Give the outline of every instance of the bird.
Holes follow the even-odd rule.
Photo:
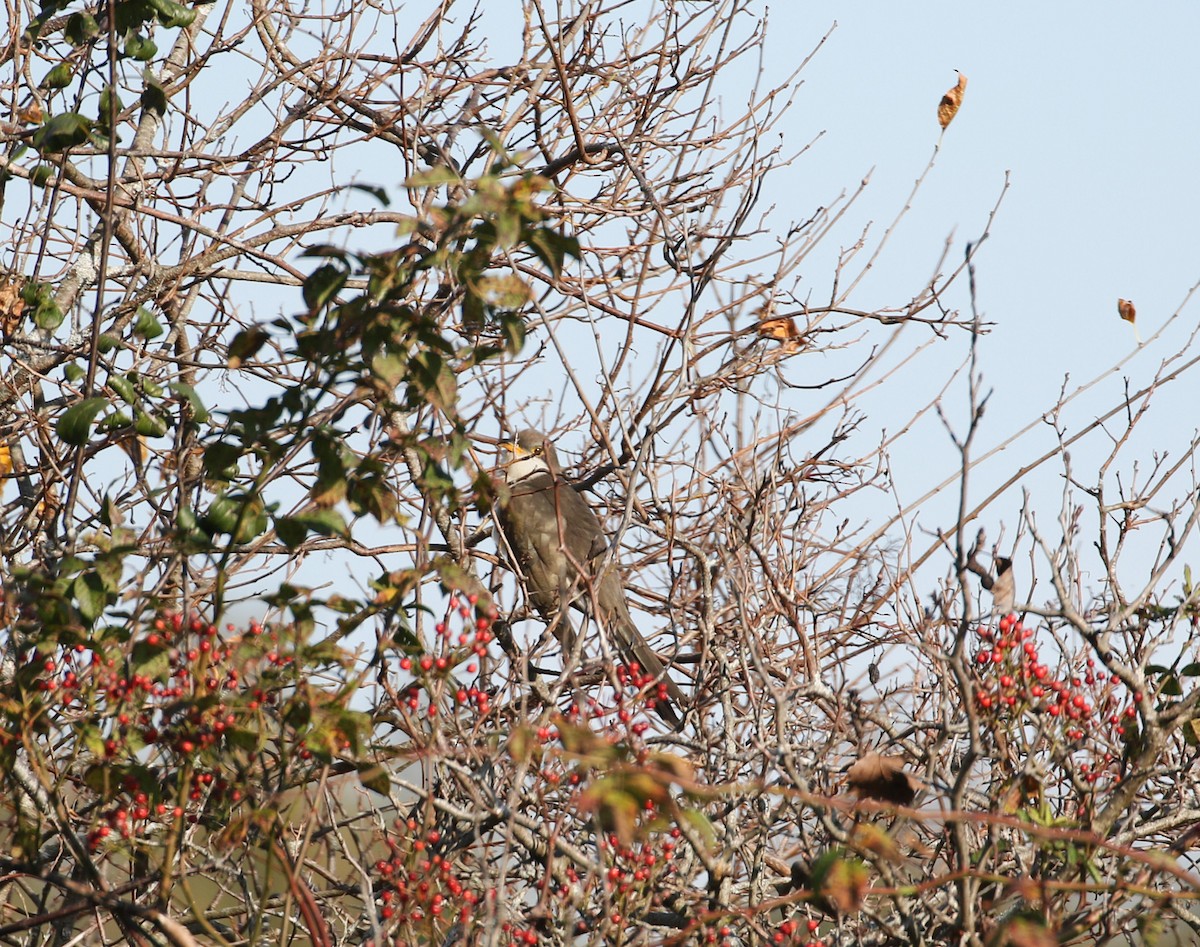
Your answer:
[[[993,560],[996,568],[996,576],[989,586],[985,582],[985,586],[991,592],[993,599],[993,606],[996,613],[1002,616],[1013,613],[1015,605],[1015,585],[1011,559],[1006,557],[998,557]]]
[[[610,634],[623,660],[660,681],[669,701],[681,707],[685,699],[680,687],[666,675],[664,664],[634,624],[629,612],[624,587],[614,564],[600,572],[610,543],[592,508],[564,477],[553,445],[543,433],[523,429],[509,446],[504,470],[505,488],[497,505],[497,520],[534,606],[552,626],[565,651],[573,650],[575,633],[562,609],[564,603],[595,617]],[[658,714],[676,728],[680,722],[669,702],[659,699],[654,706]]]

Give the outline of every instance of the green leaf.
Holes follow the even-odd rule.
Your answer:
[[[158,51],[157,45],[150,39],[135,31],[130,31],[126,36],[123,51],[124,55],[137,61],[145,62],[154,58]]]
[[[46,88],[55,89],[65,88],[71,83],[73,76],[72,68],[68,62],[61,62],[53,67],[42,80],[41,85]]]
[[[494,221],[497,247],[501,249],[509,249],[517,244],[521,236],[522,222],[520,215],[514,210],[507,210],[497,215]]]
[[[266,744],[266,734],[257,729],[251,730],[236,727],[225,730],[225,738],[228,744],[232,747],[252,752],[259,752]]]
[[[85,620],[90,623],[95,622],[102,614],[108,602],[109,596],[99,576],[89,571],[77,577],[72,584],[73,595],[80,613]]]
[[[98,110],[98,126],[107,129],[111,128],[111,119],[120,115],[124,108],[123,102],[111,86],[106,85],[101,92]]]
[[[208,422],[210,416],[198,394],[192,386],[181,382],[170,382],[167,387],[173,392],[183,397],[191,407],[193,419],[198,423],[203,424]]]
[[[70,0],[43,0],[38,14],[31,22],[24,34],[31,39],[36,39],[42,27],[55,16],[69,5]]]
[[[269,337],[265,330],[257,326],[253,326],[238,332],[228,346],[227,355],[228,367],[232,370],[238,370],[245,361],[254,356],[265,343]]]
[[[147,80],[140,97],[141,105],[144,111],[152,112],[162,115],[166,113],[168,101],[164,87],[156,81]]]
[[[149,6],[153,9],[158,20],[165,28],[188,27],[194,20],[196,15],[195,11],[173,0],[148,0]]]
[[[345,270],[332,264],[326,264],[314,271],[305,281],[303,287],[303,297],[307,306],[311,310],[319,309],[330,302],[346,283],[348,273]]]
[[[577,237],[562,234],[548,227],[532,229],[527,235],[527,243],[556,279],[560,277],[565,259],[568,255],[576,259],[581,258],[581,249]]]
[[[206,473],[215,479],[230,480],[238,475],[238,462],[243,452],[237,444],[221,441],[209,445],[204,450],[203,466]]]
[[[163,642],[153,646],[144,640],[136,643],[133,648],[132,657],[132,663],[134,672],[154,680],[165,680],[170,671],[170,650]]]
[[[304,541],[307,535],[307,528],[294,517],[275,517],[274,522],[274,528],[277,536],[290,551],[299,547]]]
[[[65,378],[70,382],[77,382],[86,376],[86,370],[76,362],[71,362],[64,365],[63,369]]]
[[[390,777],[386,767],[372,763],[360,763],[357,768],[358,777],[363,786],[386,797],[390,795],[391,788]]]
[[[524,345],[526,337],[526,324],[524,318],[515,313],[504,313],[499,318],[499,325],[505,341],[505,350],[510,354],[514,355],[519,354]]]
[[[274,521],[276,531],[281,541],[291,549],[298,547],[310,532],[324,536],[348,536],[349,532],[343,516],[334,509],[322,509],[294,516],[276,517]]]
[[[410,384],[410,400],[414,393],[419,393],[420,397],[435,407],[449,413],[455,411],[457,391],[456,378],[439,354],[429,351],[418,351],[410,360],[409,366],[412,373]]]
[[[155,338],[163,334],[164,329],[151,312],[143,307],[139,307],[133,329],[135,335],[147,340]]]
[[[56,433],[64,442],[73,446],[81,446],[87,443],[90,437],[92,424],[96,416],[108,403],[107,399],[93,396],[69,408],[59,419],[56,425]]]
[[[311,489],[310,494],[313,500],[319,507],[328,508],[345,498],[347,489],[347,473],[346,460],[341,453],[317,442],[312,446],[318,459],[318,468],[316,481]]]
[[[365,192],[376,198],[383,207],[390,207],[390,198],[386,190],[382,187],[363,184],[350,184],[351,189]]]
[[[105,433],[130,427],[133,424],[131,416],[124,411],[116,410],[104,417],[96,426],[97,433]]]
[[[72,14],[68,19],[64,31],[64,37],[74,46],[81,46],[100,34],[100,28],[98,22],[90,12],[83,11]]]
[[[134,427],[137,433],[146,437],[162,437],[167,435],[169,428],[167,422],[153,413],[137,411]]]
[[[62,152],[88,140],[93,124],[86,117],[75,112],[66,112],[52,117],[43,123],[34,133],[31,140],[35,148],[42,154],[52,154]]]
[[[97,556],[94,563],[94,573],[98,578],[104,591],[115,598],[121,592],[125,553],[129,551],[129,547],[120,547],[112,549]]]
[[[31,170],[29,179],[31,184],[37,187],[45,187],[52,177],[53,173],[52,169],[49,165],[43,164],[38,164]]]
[[[408,369],[408,360],[397,354],[393,353],[381,354],[375,356],[371,361],[371,370],[373,374],[389,387],[394,388],[403,381]]]
[[[105,494],[102,501],[100,509],[100,518],[103,525],[110,528],[121,525],[123,521],[123,515],[118,504],[110,495]]]
[[[123,400],[132,405],[138,402],[138,398],[134,384],[126,376],[120,375],[111,375],[108,380],[109,385]]]
[[[64,316],[55,299],[51,287],[45,283],[29,281],[23,286],[20,294],[22,299],[31,310],[36,326],[50,332],[62,323]]]
[[[421,188],[436,187],[444,185],[461,183],[462,178],[447,166],[439,166],[412,175],[404,181],[404,186],[408,188]]]
[[[239,493],[235,494],[222,494],[210,506],[208,511],[200,520],[200,527],[211,534],[221,533],[231,535],[235,543],[248,543],[267,529],[267,519],[266,512],[261,500]]]

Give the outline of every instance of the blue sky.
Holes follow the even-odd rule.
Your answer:
[[[1182,349],[1200,311],[1193,303],[1158,339],[1153,338],[1200,278],[1196,108],[1200,95],[1200,65],[1194,47],[1200,32],[1200,4],[1170,3],[1136,7],[1107,3],[971,5],[807,2],[770,7],[766,46],[767,75],[779,78],[835,25],[825,45],[801,74],[803,85],[784,132],[793,146],[824,132],[816,146],[776,179],[772,199],[802,208],[826,203],[873,168],[871,183],[836,235],[807,264],[815,299],[827,289],[835,255],[869,225],[876,241],[901,208],[937,142],[936,105],[959,69],[970,78],[963,107],[944,137],[935,166],[881,257],[848,303],[862,309],[901,304],[924,285],[947,237],[955,237],[949,262],[961,260],[965,241],[977,238],[1008,177],[1010,185],[977,263],[980,310],[995,326],[980,348],[985,388],[994,388],[980,440],[983,447],[998,443],[1051,408],[1068,375],[1067,389],[1107,372],[1108,376],[1066,411],[1068,425],[1084,425],[1120,400],[1126,376],[1134,390],[1149,382],[1162,361]],[[1195,426],[1196,383],[1189,377],[1161,391],[1123,461],[1128,483],[1135,459],[1145,468],[1155,450],[1186,451]],[[903,496],[913,498],[925,479],[953,470],[949,441],[932,417],[894,461]],[[975,482],[976,496],[1054,442],[1044,425],[1005,452]],[[1047,519],[1055,517],[1063,483],[1060,464],[1023,481]],[[1109,441],[1096,435],[1072,451],[1080,480],[1092,479]],[[1118,296],[1135,301],[1143,348],[1115,312]],[[960,341],[930,354],[949,369],[965,350]],[[1011,523],[1021,498],[1015,489],[993,513]],[[925,525],[945,525],[946,507],[935,502]],[[964,309],[968,302],[964,282],[949,301]],[[887,426],[886,403],[879,401],[872,422]],[[950,417],[963,420],[961,397],[946,407]]]
[[[1002,6],[822,2],[759,4],[751,11],[768,15],[761,63],[763,87],[781,83],[827,34],[828,39],[800,74],[795,104],[779,127],[785,152],[816,144],[770,179],[762,204],[774,203],[779,229],[834,201],[871,173],[871,184],[830,236],[806,260],[800,285],[817,305],[827,301],[838,252],[867,233],[868,254],[901,209],[939,142],[936,106],[960,70],[970,78],[963,107],[943,138],[934,166],[877,262],[846,303],[863,310],[902,305],[924,287],[949,238],[948,267],[961,260],[965,243],[978,238],[1008,179],[1009,184],[989,239],[976,259],[980,310],[993,327],[980,348],[984,387],[995,389],[979,440],[981,450],[1001,443],[1051,409],[1061,391],[1102,375],[1102,381],[1066,411],[1066,424],[1079,428],[1120,401],[1126,376],[1134,390],[1149,382],[1162,361],[1180,351],[1197,322],[1195,305],[1154,338],[1200,277],[1195,224],[1200,217],[1200,190],[1195,183],[1196,103],[1200,98],[1200,65],[1193,49],[1200,34],[1200,3],[1164,3],[1138,9],[1111,3],[1009,3]],[[953,332],[949,342],[929,346],[900,378],[861,400],[872,427],[896,433],[964,359],[967,336]],[[1134,462],[1187,449],[1194,429],[1196,386],[1189,378],[1163,389],[1121,463],[1127,483]],[[891,457],[900,500],[910,502],[957,469],[953,447],[935,414],[928,413]],[[1062,465],[1047,465],[1009,492],[981,521],[994,539],[1004,521],[1011,537],[1023,487],[1032,490],[1034,506],[1052,520],[1061,504]],[[359,179],[397,191],[402,167],[380,144],[305,172],[329,184]],[[982,468],[971,484],[976,498],[1055,443],[1041,424]],[[511,4],[485,0],[490,54],[501,63],[511,58],[523,24]],[[760,59],[747,55],[721,77],[718,91],[727,120],[741,114]],[[263,321],[296,310],[298,295],[245,288],[245,305]],[[793,381],[828,378],[837,355],[803,352],[782,364]],[[922,508],[914,525],[928,530],[953,526],[953,488]],[[1096,435],[1073,450],[1080,480],[1091,478],[1108,442]],[[1115,314],[1118,296],[1135,300],[1144,347],[1138,351],[1132,331]],[[961,426],[965,412],[960,383],[945,400],[946,415]],[[878,509],[846,510],[852,518],[886,516],[895,503],[882,495]],[[929,332],[912,325],[903,340],[909,350],[929,340]],[[965,281],[948,293],[948,305],[967,309]],[[357,250],[370,245],[365,232],[347,238]],[[569,459],[584,433],[579,429],[564,446]],[[395,229],[388,224],[376,235],[390,243]],[[623,323],[614,328],[614,345],[623,338]],[[546,390],[549,405],[562,387]]]

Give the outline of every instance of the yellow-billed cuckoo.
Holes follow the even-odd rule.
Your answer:
[[[663,663],[633,623],[626,602],[625,591],[614,563],[599,571],[607,557],[608,542],[600,522],[587,503],[563,476],[553,446],[542,433],[527,429],[517,435],[505,467],[507,495],[497,507],[499,522],[535,607],[553,627],[565,650],[571,650],[575,636],[569,620],[562,612],[563,602],[597,618],[613,639],[622,659],[661,681],[670,700],[681,705],[685,697],[676,683],[666,676]],[[679,725],[672,708],[660,699],[655,708],[671,725]]]

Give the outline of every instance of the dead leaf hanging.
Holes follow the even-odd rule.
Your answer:
[[[901,805],[907,805],[913,801],[921,784],[916,778],[905,772],[903,762],[900,758],[884,756],[874,752],[865,755],[849,768],[847,775],[848,786],[861,798],[870,798]]]
[[[20,324],[26,305],[21,295],[23,279],[12,275],[0,277],[0,326],[6,336],[14,333]]]
[[[962,103],[968,78],[960,72],[956,86],[947,91],[943,96],[939,104],[937,113],[940,126],[944,129],[951,123]]]
[[[782,316],[765,319],[758,324],[757,331],[761,337],[777,340],[786,352],[797,352],[803,343],[803,339],[795,323],[794,319]]]
[[[1122,298],[1118,298],[1117,306],[1119,315],[1121,319],[1129,323],[1134,327],[1135,337],[1139,344],[1141,342],[1136,323],[1136,309],[1132,301]]]

